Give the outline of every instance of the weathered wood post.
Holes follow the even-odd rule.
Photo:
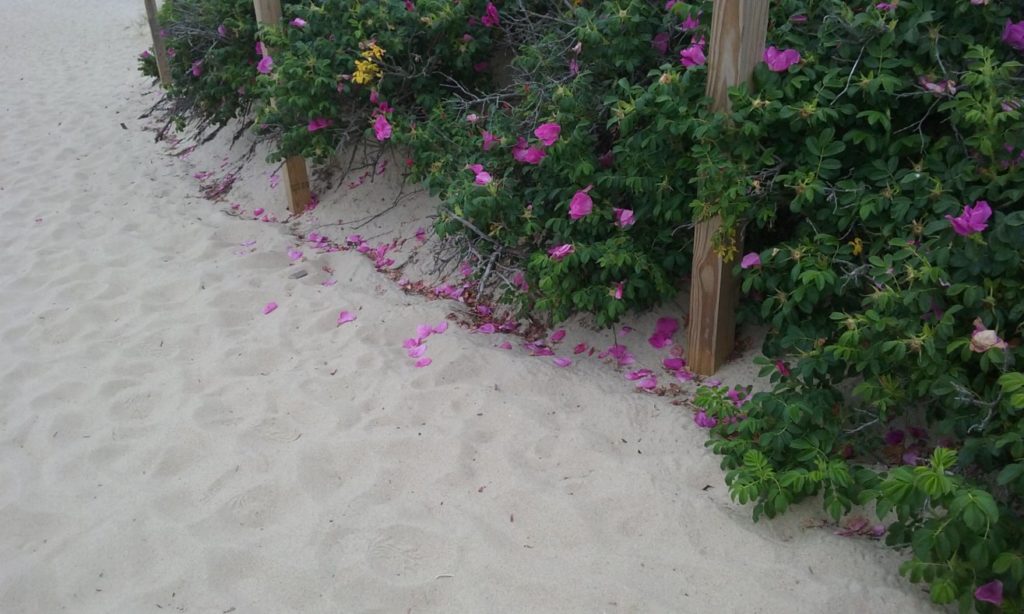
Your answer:
[[[735,336],[735,311],[739,293],[738,278],[732,273],[734,261],[725,261],[713,250],[712,239],[723,221],[717,216],[697,223],[695,230],[688,338],[688,356],[691,370],[700,375],[711,375],[724,363],[734,346]],[[749,81],[756,64],[762,60],[767,32],[769,0],[714,0],[709,53],[709,71],[706,93],[713,99],[712,110],[722,112],[729,112],[728,88]]]
[[[288,199],[289,210],[295,215],[303,213],[311,200],[311,194],[307,167],[305,159],[300,156],[292,156],[286,159],[284,166],[284,176]],[[283,16],[280,0],[253,0],[257,22],[266,26],[280,27]],[[270,53],[269,49],[265,52]]]
[[[159,80],[164,88],[168,88],[172,83],[169,61],[165,44],[162,36],[158,18],[157,8],[155,0],[144,0],[149,25],[153,41],[154,55],[157,63]]]

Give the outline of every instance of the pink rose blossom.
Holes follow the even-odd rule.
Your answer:
[[[664,55],[667,53],[670,40],[669,33],[662,32],[657,34],[652,38],[651,45],[659,54]]]
[[[986,584],[979,586],[975,591],[974,595],[977,600],[989,603],[1000,607],[1003,603],[1003,586],[1000,580],[994,580]]]
[[[558,140],[561,128],[559,124],[555,123],[546,123],[539,126],[534,132],[535,136],[546,146],[551,146]]]
[[[520,137],[513,149],[513,155],[514,159],[520,162],[528,164],[536,165],[540,163],[547,154],[544,150],[537,147],[528,146],[524,138]]]
[[[308,132],[315,132],[319,130],[327,128],[333,124],[333,120],[325,118],[320,117],[309,120],[307,127]]]
[[[382,114],[377,116],[373,126],[374,132],[377,140],[382,142],[389,139],[392,135],[392,127],[385,116]]]
[[[200,77],[203,73],[203,60],[197,60],[192,64],[191,69],[191,74],[195,77]]]
[[[1009,346],[1004,340],[999,337],[995,330],[987,329],[980,318],[974,320],[974,331],[971,336],[970,347],[971,350],[978,353],[983,353],[991,349],[1005,349]]]
[[[984,231],[987,227],[987,222],[991,215],[992,211],[987,201],[981,200],[975,202],[974,206],[965,205],[964,209],[960,216],[954,217],[947,215],[945,216],[950,222],[954,230],[958,235],[965,236]]]
[[[1002,35],[1002,41],[1014,49],[1020,52],[1024,52],[1024,21],[1013,23],[1008,19],[1005,23]]]
[[[704,65],[707,60],[702,46],[698,43],[694,43],[680,51],[680,61],[683,66],[687,68]]]
[[[491,133],[485,130],[484,129],[481,133],[483,140],[483,145],[482,147],[483,151],[488,151],[494,147],[494,145],[500,143],[501,139],[497,137]]]
[[[635,222],[634,212],[630,209],[617,208],[613,208],[614,225],[622,229],[630,228]]]
[[[760,255],[756,252],[752,252],[745,255],[741,261],[741,269],[748,269],[754,267],[761,267],[761,262]]]
[[[479,19],[482,25],[489,28],[496,27],[500,24],[499,12],[492,2],[488,2],[485,10],[485,14]]]
[[[800,53],[794,49],[790,49],[780,50],[773,46],[769,46],[764,53],[763,58],[771,71],[778,72],[783,72],[788,71],[789,67],[800,62],[801,58]]]
[[[272,72],[273,66],[273,58],[268,54],[263,56],[263,57],[258,64],[257,67],[258,72],[262,74],[268,74]]]
[[[290,21],[290,25],[297,28],[304,28],[308,23],[302,18],[297,17]]]
[[[593,201],[588,192],[593,188],[592,184],[581,190],[577,191],[572,198],[569,208],[569,216],[571,220],[575,221],[590,214],[593,208]]]

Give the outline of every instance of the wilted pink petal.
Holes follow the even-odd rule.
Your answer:
[[[280,176],[275,173],[269,176],[269,187],[272,189],[276,188],[279,184],[280,180]]]
[[[427,347],[424,343],[420,345],[414,346],[408,349],[407,353],[410,358],[419,358],[423,356],[427,349]]]
[[[321,285],[325,287],[330,287],[337,284],[337,280],[333,278],[329,278],[324,281],[323,281]]]
[[[422,344],[423,340],[420,338],[409,338],[404,341],[402,347],[408,349]]]
[[[548,253],[552,260],[561,261],[566,256],[574,252],[574,247],[570,244],[565,244],[556,246],[549,249]]]
[[[534,133],[537,138],[542,141],[545,146],[551,146],[558,140],[561,128],[559,124],[555,123],[545,123],[535,129]]]
[[[670,40],[669,33],[662,32],[657,34],[652,38],[651,43],[652,46],[659,54],[664,55],[667,53]]]
[[[433,326],[428,324],[421,324],[416,327],[416,332],[417,338],[421,339],[425,339],[430,336],[433,332]]]
[[[676,378],[680,381],[687,382],[695,380],[695,375],[686,368],[682,368],[675,372]]]
[[[425,243],[427,239],[426,232],[424,228],[421,227],[416,230],[415,234],[415,238],[421,243]]]
[[[974,352],[979,353],[983,353],[991,349],[1007,349],[1008,345],[1007,342],[1000,338],[995,330],[987,329],[980,318],[976,318],[974,322],[975,329],[971,336],[970,349]]]
[[[775,363],[776,370],[783,376],[785,377],[790,375],[790,371],[787,365],[781,360],[777,360]]]
[[[485,334],[494,334],[497,330],[496,326],[492,323],[486,323],[477,328],[478,332]]]
[[[293,261],[297,261],[303,257],[303,252],[293,248],[289,248],[287,252],[289,259]]]
[[[498,345],[499,348],[507,350],[511,350],[513,348],[512,344],[508,341],[505,341]]]
[[[428,366],[432,363],[432,359],[428,357],[424,357],[417,360],[415,364],[415,368],[422,368]]]
[[[694,414],[694,421],[696,425],[702,428],[712,428],[717,425],[717,421],[714,417],[708,416],[705,410],[701,409]]]
[[[436,325],[432,328],[432,332],[436,334],[441,334],[447,331],[448,327],[448,323],[446,321],[442,321],[442,322]]]
[[[574,354],[580,354],[586,351],[588,348],[587,344],[581,342],[574,347]]]
[[[342,310],[339,314],[337,322],[337,325],[341,326],[340,325],[354,321],[358,318],[354,313],[344,310]]]
[[[560,329],[551,334],[550,339],[549,339],[551,343],[557,343],[563,340],[566,336],[566,332],[564,329]]]
[[[657,386],[657,378],[654,376],[649,376],[639,381],[636,385],[636,388],[649,391],[655,389]]]
[[[648,340],[649,344],[653,347],[657,349],[661,349],[671,345],[672,341],[671,338],[659,333],[654,333]]]
[[[265,315],[269,314],[274,311],[278,308],[277,302],[268,302],[263,309],[263,314]]]
[[[569,367],[572,363],[572,359],[565,357],[556,357],[552,360],[554,364],[559,367]]]
[[[540,357],[547,356],[554,356],[553,350],[547,347],[543,346],[539,346],[534,349],[531,353],[532,356],[536,356]]]
[[[661,335],[671,338],[678,330],[680,324],[676,318],[668,317],[662,317],[657,320],[655,327],[655,333]]]
[[[630,372],[625,375],[625,379],[632,381],[640,380],[653,374],[652,370],[646,369],[641,369],[634,371]]]
[[[663,359],[663,365],[667,370],[675,371],[680,369],[687,364],[684,359],[675,357],[671,357]]]

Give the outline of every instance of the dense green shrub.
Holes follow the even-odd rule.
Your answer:
[[[492,28],[479,23],[487,2],[470,0],[455,3],[444,0],[420,0],[416,2],[355,2],[348,0],[326,0],[316,3],[294,4],[285,9],[285,27],[280,32],[264,31],[263,36],[271,50],[272,66],[259,80],[264,99],[276,101],[261,108],[260,121],[263,128],[276,133],[279,142],[273,158],[298,155],[322,161],[331,158],[339,148],[352,148],[363,139],[387,141],[391,136],[377,135],[374,126],[408,125],[449,95],[446,87],[456,83],[468,86],[487,80],[487,73],[482,64],[488,59]]]
[[[771,517],[806,497],[819,496],[836,519],[857,504],[872,505],[888,526],[887,542],[912,553],[903,571],[912,581],[928,581],[935,601],[988,611],[1024,608],[1024,375],[1021,370],[1024,305],[1024,125],[1021,114],[1024,3],[1019,0],[901,0],[897,1],[779,0],[773,3],[766,62],[756,68],[752,88],[734,88],[730,114],[711,113],[704,95],[710,2],[613,0],[568,2],[325,1],[287,5],[284,28],[259,33],[268,47],[257,50],[240,38],[255,35],[249,15],[237,13],[238,44],[172,33],[176,53],[174,97],[195,97],[200,115],[217,119],[238,116],[241,103],[207,78],[224,69],[231,90],[257,96],[261,131],[278,139],[274,155],[330,159],[340,148],[397,143],[408,149],[410,170],[441,198],[437,229],[458,260],[472,261],[483,286],[489,275],[510,287],[523,306],[561,317],[591,311],[602,324],[671,295],[689,271],[692,222],[718,213],[725,223],[716,244],[723,255],[741,257],[745,319],[769,324],[762,362],[774,390],[750,397],[715,386],[699,390],[697,423],[711,429],[710,447],[722,455],[732,496]],[[246,0],[176,0],[186,5],[252,10]],[[219,13],[202,22],[213,28],[230,18]],[[188,73],[198,58],[205,62],[198,78]]]
[[[709,445],[723,456],[732,495],[770,517],[809,495],[822,494],[827,509],[837,518],[855,503],[873,503],[889,524],[888,544],[910,547],[913,557],[902,569],[913,581],[928,580],[935,601],[990,610],[984,598],[1000,583],[1007,612],[1024,608],[1024,449],[1020,365],[1024,314],[1024,195],[1021,49],[1006,40],[1007,19],[1020,17],[1021,3],[920,1],[890,3],[776,2],[768,44],[798,50],[803,60],[782,73],[759,66],[752,92],[734,91],[732,116],[720,118],[707,133],[702,171],[713,194],[732,195],[706,206],[736,226],[749,222],[743,284],[747,315],[772,326],[764,348],[770,356],[789,356],[793,364],[764,360],[775,387],[737,407],[719,390],[705,389],[696,401],[715,425]]]
[[[177,0],[163,3],[158,16],[170,60],[172,82],[167,99],[171,104],[167,109],[168,115],[182,130],[187,126],[201,135],[208,126],[222,126],[232,119],[250,120],[257,100],[254,89],[257,75],[255,68],[259,59],[255,47],[256,23],[251,0]],[[157,77],[156,63],[150,50],[140,57],[140,69],[148,76]]]

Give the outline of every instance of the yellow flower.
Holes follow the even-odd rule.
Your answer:
[[[852,247],[852,254],[855,256],[860,256],[863,252],[863,242],[861,238],[858,237],[849,243]]]

